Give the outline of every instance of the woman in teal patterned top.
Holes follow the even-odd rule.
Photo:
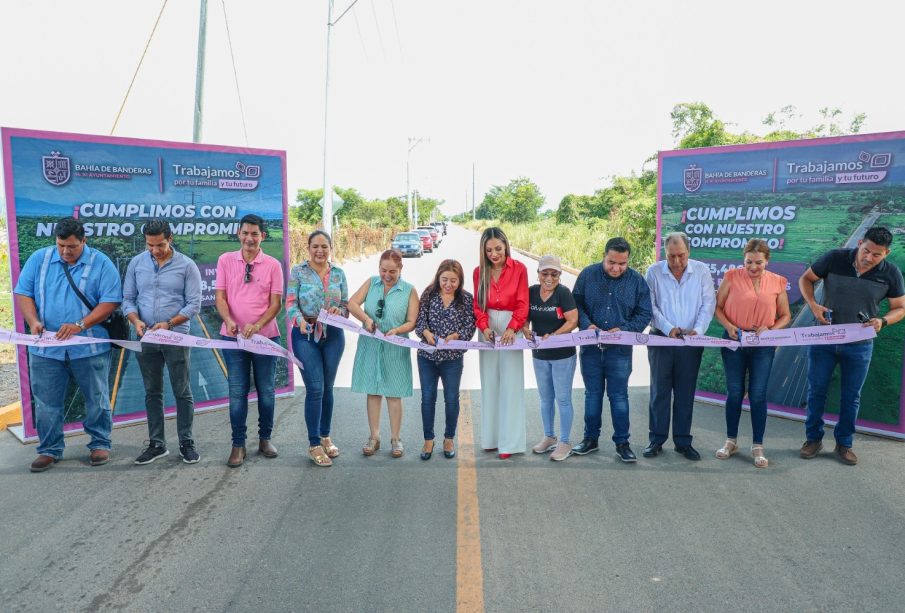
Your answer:
[[[413,392],[410,349],[394,345],[365,336],[359,336],[353,369],[352,391],[367,394],[367,409],[370,432],[369,438],[362,451],[365,456],[373,455],[380,448],[380,417],[382,397],[386,397],[391,430],[391,457],[400,458],[404,452],[400,436],[402,416],[402,397],[411,397]],[[349,300],[348,311],[370,331],[378,329],[386,335],[398,335],[408,337],[408,333],[415,327],[419,306],[417,295],[412,286],[401,279],[402,259],[399,251],[387,250],[380,256],[379,275],[366,281]]]

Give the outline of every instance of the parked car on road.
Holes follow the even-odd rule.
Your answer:
[[[445,236],[447,233],[446,227],[446,223],[441,221],[437,221],[430,224],[437,229],[439,233]]]
[[[425,252],[432,252],[434,247],[434,243],[431,234],[428,230],[422,229],[415,229],[410,231],[420,236],[422,243],[422,247]]]
[[[421,236],[413,232],[398,233],[392,240],[391,248],[399,251],[404,256],[422,257],[423,253],[423,249]]]
[[[430,234],[435,245],[439,246],[442,241],[442,237],[440,232],[434,227],[430,225],[417,226],[419,227],[417,229],[427,230]]]

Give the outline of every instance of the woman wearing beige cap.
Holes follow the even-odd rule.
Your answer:
[[[573,409],[571,400],[572,384],[576,366],[576,351],[574,347],[532,350],[533,362],[540,398],[540,407],[545,437],[532,448],[533,452],[540,454],[552,451],[551,460],[564,461],[571,453],[570,433],[573,419]],[[529,320],[532,330],[528,329],[527,322],[524,331],[525,337],[545,339],[554,334],[567,334],[578,326],[578,311],[571,291],[559,283],[562,270],[558,256],[546,255],[539,259],[538,272],[539,283],[529,288]],[[560,436],[558,441],[554,430],[555,404],[559,404],[560,422]]]

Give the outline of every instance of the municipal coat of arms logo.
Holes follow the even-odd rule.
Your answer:
[[[55,186],[60,186],[65,184],[71,179],[71,173],[70,158],[62,155],[57,151],[51,151],[51,155],[47,156],[42,156],[43,170],[43,176],[49,183]]]
[[[635,336],[636,341],[640,344],[643,345],[647,345],[649,341],[649,335],[641,333],[637,333]]]
[[[702,185],[703,173],[702,169],[693,164],[684,170],[684,188],[689,192],[695,192],[699,190]]]

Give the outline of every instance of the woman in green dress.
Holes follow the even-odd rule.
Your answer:
[[[369,438],[362,451],[365,456],[373,455],[380,448],[380,417],[382,397],[386,397],[391,430],[391,456],[397,458],[403,456],[404,450],[400,436],[402,416],[402,397],[411,397],[413,391],[410,349],[365,336],[359,336],[353,369],[352,391],[367,394],[367,410],[370,433]],[[408,333],[415,328],[419,307],[419,301],[413,286],[401,279],[402,257],[398,251],[388,250],[381,254],[379,265],[379,276],[372,277],[361,286],[349,300],[348,311],[370,331],[379,330],[387,336],[396,335],[408,337]]]

